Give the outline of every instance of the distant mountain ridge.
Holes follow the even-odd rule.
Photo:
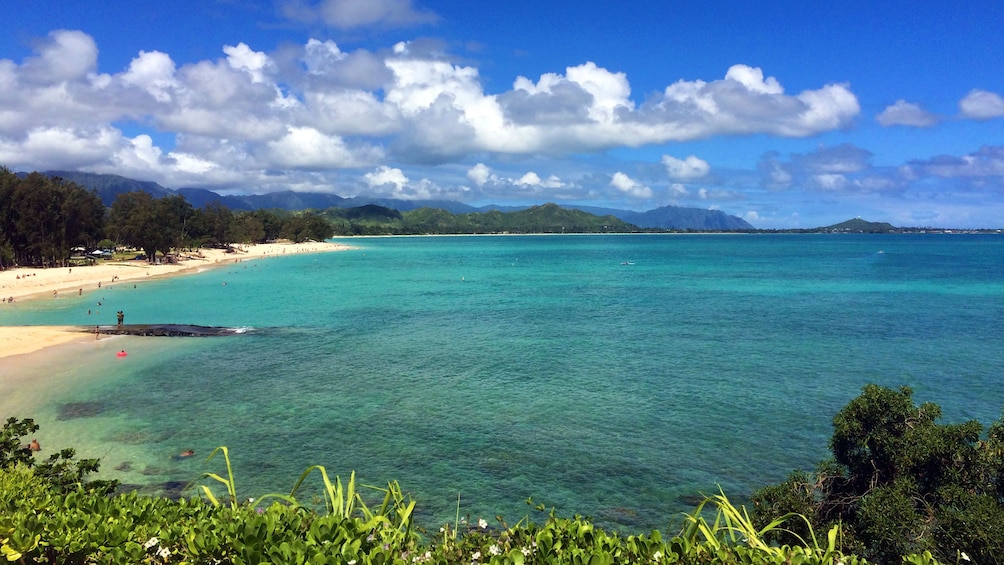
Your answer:
[[[59,177],[96,191],[106,206],[110,206],[119,194],[138,190],[146,192],[156,198],[172,195],[182,195],[193,207],[200,208],[215,201],[233,210],[281,209],[286,210],[345,208],[373,205],[404,211],[426,208],[442,209],[455,215],[496,210],[509,211],[527,210],[531,206],[511,207],[494,206],[475,207],[455,201],[439,200],[411,200],[363,197],[345,198],[334,194],[285,191],[256,195],[222,195],[204,188],[188,187],[171,190],[151,181],[140,181],[117,175],[66,171],[45,171],[48,176]],[[651,228],[708,231],[739,231],[756,229],[746,221],[718,210],[666,206],[643,212],[587,206],[569,205],[561,207],[599,216],[610,216],[642,228]]]

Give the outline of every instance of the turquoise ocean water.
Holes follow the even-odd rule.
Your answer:
[[[124,310],[127,323],[183,323],[253,328],[247,334],[224,338],[113,338],[26,370],[62,377],[52,383],[41,378],[15,392],[20,417],[36,417],[50,446],[76,445],[84,455],[102,457],[105,475],[135,484],[185,484],[206,471],[223,472],[222,461],[171,457],[189,447],[204,456],[219,444],[230,447],[241,497],[288,490],[308,465],[323,464],[329,472],[376,485],[395,479],[418,500],[419,516],[428,527],[453,521],[459,494],[461,514],[516,521],[532,512],[525,499],[556,507],[559,515],[586,514],[605,525],[632,531],[660,528],[693,504],[693,495],[723,490],[736,499],[826,457],[832,416],[867,383],[913,387],[916,400],[940,403],[946,421],[998,419],[1004,402],[1004,237],[991,235],[627,235],[621,236],[430,237],[351,239],[354,251],[253,260],[186,277],[117,285],[77,297],[31,301],[0,311],[2,324],[113,324],[115,311]]]

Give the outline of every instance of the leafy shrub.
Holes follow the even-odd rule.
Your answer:
[[[789,512],[802,513],[817,531],[840,523],[844,529],[841,550],[852,551],[883,563],[899,562],[906,553],[926,552],[943,561],[961,559],[964,554],[976,564],[1004,564],[1004,440],[1004,420],[992,424],[985,439],[981,439],[982,426],[974,421],[948,425],[935,423],[941,415],[940,407],[931,403],[915,406],[910,388],[894,390],[870,384],[834,417],[834,432],[830,443],[833,459],[821,463],[814,473],[795,472],[783,483],[762,489],[753,494],[755,524],[766,524],[776,516]],[[789,532],[771,532],[771,540],[790,543],[794,538]]]
[[[101,493],[110,493],[118,486],[118,482],[102,480],[86,481],[87,476],[99,470],[99,459],[75,459],[75,450],[66,448],[52,454],[42,462],[35,461],[35,453],[26,439],[40,428],[32,419],[19,420],[10,416],[0,431],[0,470],[18,465],[36,468],[34,473],[61,491],[68,492],[81,488]]]
[[[485,519],[463,527],[459,517],[453,527],[445,526],[427,542],[411,527],[415,504],[394,481],[385,488],[361,487],[379,497],[369,506],[357,489],[354,473],[345,484],[336,476],[332,482],[323,466],[306,469],[289,494],[268,495],[257,500],[239,500],[226,447],[219,447],[207,460],[221,453],[226,461],[227,474],[204,473],[211,485],[199,485],[204,498],[175,500],[141,496],[135,492],[112,496],[79,483],[75,489],[22,460],[23,452],[7,452],[7,463],[0,470],[0,553],[8,562],[119,565],[143,563],[232,564],[328,564],[361,565],[467,564],[518,565],[545,564],[592,565],[634,564],[865,565],[865,560],[840,552],[842,531],[839,525],[828,529],[824,540],[818,539],[811,519],[792,513],[773,520],[765,526],[756,526],[744,507],[736,507],[722,494],[707,498],[688,516],[678,534],[666,540],[659,531],[625,537],[596,528],[587,517],[559,518],[552,508],[540,525],[526,518],[510,528],[498,517],[499,526],[490,527]],[[317,511],[300,504],[295,497],[314,473],[321,477],[325,507]],[[778,546],[768,542],[771,534],[782,531],[793,532],[799,527],[806,533],[795,543]],[[954,518],[960,520],[993,516],[993,508],[977,506]],[[937,560],[928,552],[909,556],[906,561],[916,565],[937,565]],[[31,421],[10,423],[14,434],[33,427]],[[219,497],[209,486],[224,485],[227,495]],[[963,505],[966,492],[953,492]]]

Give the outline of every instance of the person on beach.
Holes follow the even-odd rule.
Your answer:
[[[122,326],[124,321],[124,312],[122,311],[118,311],[117,314],[117,322],[118,326]]]
[[[30,450],[36,452],[41,450],[40,446],[37,440],[33,438],[29,446]]]

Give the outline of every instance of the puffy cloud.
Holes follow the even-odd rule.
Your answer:
[[[326,133],[341,135],[353,135],[377,137],[395,133],[400,127],[400,119],[394,108],[383,103],[372,93],[360,90],[346,89],[334,89],[327,91],[308,92],[304,98],[304,115],[299,118],[302,123],[307,123]]]
[[[479,186],[484,186],[488,181],[493,179],[494,176],[488,166],[482,163],[478,163],[467,171],[467,178]]]
[[[940,118],[936,115],[924,110],[917,104],[907,102],[901,99],[896,101],[893,105],[887,107],[875,118],[881,125],[886,127],[894,126],[929,127],[940,123]]]
[[[415,8],[410,0],[322,0],[316,4],[305,0],[284,0],[280,6],[283,14],[287,17],[295,20],[307,22],[320,22],[337,29],[350,29],[370,26],[393,27],[404,27],[434,23],[439,19],[435,13]]]
[[[806,153],[793,153],[787,162],[783,161],[777,152],[770,152],[764,155],[758,164],[762,186],[775,190],[784,189],[810,188],[830,192],[850,191],[861,192],[870,192],[902,187],[902,180],[895,171],[877,170],[870,164],[872,154],[868,151],[850,144],[842,144],[834,147],[820,146],[813,151]]]
[[[388,185],[392,186],[399,191],[409,184],[409,180],[401,169],[384,166],[380,166],[377,170],[365,174],[363,178],[370,187],[378,187]]]
[[[118,130],[110,127],[101,127],[93,129],[80,129],[60,127],[44,127],[30,130],[20,139],[6,139],[0,136],[0,162],[8,166],[29,166],[40,161],[48,163],[50,168],[67,169],[76,169],[95,165],[106,161],[126,142]]]
[[[285,136],[277,140],[268,142],[268,158],[266,164],[271,167],[275,166],[302,169],[356,168],[374,164],[383,157],[383,152],[375,147],[350,148],[340,137],[327,135],[308,127],[291,127]]]
[[[697,179],[706,176],[710,170],[710,165],[705,161],[693,155],[689,156],[684,159],[679,159],[669,155],[662,156],[662,163],[665,167],[670,178],[676,180],[682,180],[684,181]]]
[[[589,109],[593,101],[592,95],[579,85],[566,81],[558,81],[543,88],[537,86],[549,79],[542,77],[536,85],[521,77],[516,82],[512,91],[498,95],[498,101],[507,119],[514,124],[523,125],[564,125],[576,123],[587,123],[589,116]]]
[[[617,172],[612,176],[610,184],[618,190],[631,198],[642,199],[652,198],[653,193],[652,189],[632,179],[623,172]]]
[[[157,101],[163,103],[170,102],[174,90],[178,88],[179,84],[175,77],[176,67],[169,55],[157,51],[147,52],[141,50],[139,56],[132,60],[127,71],[119,77],[123,84],[144,90]]]
[[[916,160],[909,163],[908,168],[913,177],[932,176],[944,178],[961,178],[978,179],[998,178],[1004,181],[1004,146],[983,146],[978,151],[962,156],[954,156],[944,155],[925,160]]]
[[[747,89],[752,92],[771,95],[776,95],[783,94],[783,89],[777,80],[773,77],[764,78],[762,70],[758,68],[753,68],[743,65],[735,65],[728,70],[726,74],[726,80],[732,80],[741,84]]]
[[[813,175],[812,180],[816,186],[824,190],[840,190],[847,186],[848,182],[846,177],[842,174],[828,173],[823,173],[821,174]]]
[[[486,92],[477,67],[453,62],[441,43],[423,40],[399,44],[384,50],[343,50],[336,42],[313,39],[267,52],[243,43],[222,46],[219,58],[180,64],[162,51],[141,51],[117,74],[98,74],[96,43],[83,32],[56,31],[21,63],[0,59],[0,163],[35,168],[81,168],[105,172],[124,172],[173,186],[186,185],[346,189],[318,171],[369,168],[368,176],[339,175],[348,186],[403,195],[471,195],[453,181],[409,180],[402,167],[465,162],[478,164],[458,170],[480,193],[555,198],[686,198],[696,193],[682,183],[708,177],[711,165],[697,157],[664,156],[661,165],[669,178],[658,179],[656,163],[635,180],[624,173],[594,169],[573,180],[563,180],[575,166],[552,173],[542,170],[499,174],[477,160],[503,155],[540,155],[542,159],[583,152],[731,135],[807,136],[847,125],[858,112],[857,100],[847,85],[831,85],[787,95],[779,80],[754,67],[736,64],[719,80],[678,81],[642,104],[634,102],[628,76],[588,62],[531,79],[517,76],[510,88],[497,93]],[[298,7],[321,19],[323,9],[340,13],[345,26],[398,21],[388,14],[418,13],[408,1],[392,2],[301,2]],[[773,182],[778,186],[809,175],[808,158],[774,163]],[[811,170],[812,174],[846,174],[834,163]]]
[[[42,83],[56,83],[83,79],[96,70],[98,49],[92,37],[83,32],[74,30],[57,30],[50,33],[47,40],[40,44],[37,51],[38,55],[27,60],[24,65],[24,76],[32,81]]]
[[[321,41],[311,37],[303,48],[303,61],[307,68],[307,72],[313,75],[319,75],[327,73],[348,57],[338,46],[336,42],[329,40]]]
[[[515,184],[529,186],[540,186],[542,182],[539,176],[535,172],[531,171],[523,175],[522,177],[515,181]]]
[[[710,82],[698,81],[689,82],[681,80],[666,88],[661,98],[649,101],[638,115],[649,125],[647,129],[670,140],[687,140],[725,134],[765,133],[787,137],[802,137],[845,126],[860,112],[859,102],[846,84],[829,84],[817,90],[806,90],[795,96],[786,95],[777,80],[772,77],[764,79],[761,69],[736,64],[729,69],[724,80]]]
[[[400,168],[382,166],[377,169],[362,176],[363,180],[368,187],[367,194],[372,195],[378,195],[393,198],[412,200],[445,199],[452,199],[463,200],[466,196],[470,189],[462,186],[443,186],[427,178],[422,178],[416,181],[411,179]]]
[[[265,82],[266,78],[265,73],[272,65],[270,58],[265,53],[252,51],[245,43],[240,43],[236,46],[225,45],[223,49],[227,56],[227,61],[231,68],[238,70],[243,70],[249,74],[254,82],[259,83]]]
[[[675,199],[684,198],[688,196],[689,192],[685,185],[678,183],[672,183],[669,187],[668,191],[671,198]]]
[[[967,94],[959,103],[960,110],[963,117],[979,120],[988,120],[1004,116],[1004,98],[995,93],[983,90],[975,89]]]

